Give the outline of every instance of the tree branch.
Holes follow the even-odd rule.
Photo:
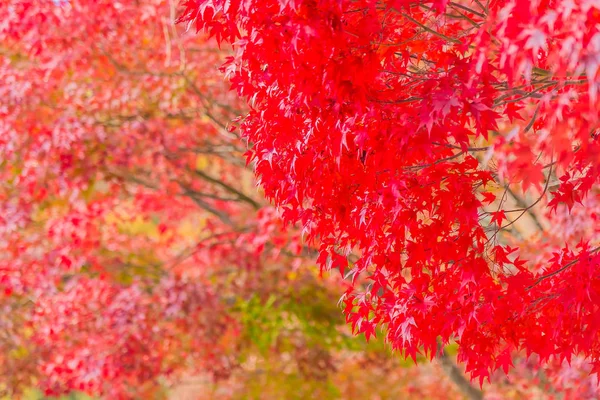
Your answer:
[[[569,262],[557,270],[554,271],[548,274],[544,275],[539,278],[531,285],[526,288],[527,291],[531,290],[534,287],[543,281],[562,272],[579,261],[580,257],[577,258]],[[592,254],[599,251],[600,250],[600,246],[593,249],[588,254]]]
[[[438,349],[437,360],[439,361],[440,365],[449,378],[463,394],[470,400],[483,400],[483,392],[471,385],[462,372],[448,356],[444,349],[443,345],[438,341]]]

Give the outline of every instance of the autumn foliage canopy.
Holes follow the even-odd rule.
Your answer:
[[[251,149],[247,155],[268,198],[278,207],[286,224],[299,224],[308,244],[318,246],[321,268],[337,270],[352,283],[341,299],[348,322],[368,339],[381,326],[392,347],[413,358],[421,351],[434,356],[439,345],[454,339],[459,343],[458,357],[472,377],[482,381],[497,369],[510,370],[513,351],[537,355],[541,364],[585,358],[597,373],[600,369],[600,275],[598,247],[599,178],[600,4],[596,0],[429,1],[399,0],[186,0],[182,21],[233,46],[234,53],[221,68],[239,95],[247,99],[250,111],[238,124]]]
[[[486,394],[515,392],[523,386],[582,399],[598,397],[597,378],[587,376],[600,370],[600,142],[600,3],[596,0],[428,1],[400,0],[0,0],[0,390],[0,395],[18,399],[31,386],[51,395],[80,391],[110,399],[162,398],[158,392],[190,375],[209,375],[215,382],[253,369],[242,361],[251,358],[264,375],[236,375],[244,397],[249,380],[258,387],[258,398],[288,398],[269,391],[278,373],[297,397],[334,398],[328,386],[337,367],[348,389],[341,398],[377,396],[397,379],[402,356],[422,361],[425,355],[453,365],[443,349],[457,348],[456,358],[476,384],[490,379]],[[418,398],[455,395],[447,381],[401,387]],[[351,336],[335,303],[355,334],[385,339],[397,355],[363,351],[368,345]],[[483,393],[465,381],[461,388],[479,399]],[[320,281],[309,265],[316,260],[324,276]]]

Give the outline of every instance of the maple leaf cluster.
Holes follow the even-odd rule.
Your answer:
[[[480,383],[496,370],[510,370],[513,353],[536,354],[538,364],[569,362],[575,356],[590,364],[593,372],[600,370],[600,283],[597,227],[589,227],[597,218],[600,143],[597,139],[599,126],[600,4],[592,0],[431,1],[397,0],[185,0],[182,21],[233,45],[234,53],[221,68],[239,95],[247,99],[250,110],[239,126],[252,147],[247,156],[267,197],[278,206],[286,223],[300,225],[308,244],[317,246],[322,269],[337,269],[353,283],[343,297],[344,311],[353,329],[369,338],[381,326],[391,346],[411,358],[422,352],[434,357],[440,343],[459,342],[458,359]]]

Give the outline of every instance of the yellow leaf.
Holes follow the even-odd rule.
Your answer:
[[[9,356],[13,358],[14,359],[22,359],[26,358],[29,354],[29,352],[27,348],[23,346],[18,346],[18,347],[10,351]]]
[[[199,170],[203,170],[208,166],[209,162],[208,158],[204,155],[203,154],[199,154],[196,159],[196,169]]]

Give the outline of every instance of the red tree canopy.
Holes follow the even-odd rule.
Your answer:
[[[183,20],[234,46],[235,53],[222,68],[240,96],[247,98],[251,110],[241,124],[242,133],[253,147],[248,155],[266,195],[281,209],[286,223],[299,223],[309,243],[319,245],[319,264],[325,269],[337,269],[354,283],[343,297],[348,322],[368,338],[382,325],[390,344],[411,358],[421,351],[433,355],[439,343],[455,338],[460,346],[458,356],[472,376],[483,381],[493,370],[510,368],[512,351],[538,354],[540,362],[571,360],[575,354],[588,360],[596,373],[600,368],[600,263],[598,227],[600,165],[598,136],[600,76],[600,2],[592,0],[432,1],[390,0],[187,0]]]

